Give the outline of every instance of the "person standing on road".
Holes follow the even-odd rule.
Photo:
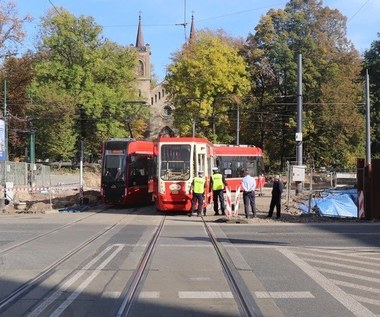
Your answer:
[[[190,189],[193,193],[191,210],[189,214],[189,217],[191,217],[193,212],[196,210],[197,203],[198,203],[197,214],[197,216],[201,216],[203,205],[205,189],[206,184],[205,179],[203,176],[203,171],[198,171],[198,176],[194,178]],[[205,211],[203,215],[206,215]]]
[[[276,216],[277,220],[281,215],[281,197],[283,190],[283,184],[280,179],[279,175],[275,175],[272,190],[272,196],[270,204],[269,212],[267,218],[271,218],[273,215],[274,207],[276,207],[276,212],[277,212]]]
[[[245,216],[248,220],[249,216],[249,205],[254,218],[255,216],[256,218],[255,196],[256,183],[255,178],[250,175],[248,170],[243,171],[245,176],[244,176],[241,184],[243,192],[243,197]]]
[[[225,208],[224,193],[224,189],[227,184],[224,177],[219,171],[217,167],[213,167],[213,174],[211,178],[211,187],[213,192],[214,210],[215,214],[213,215],[219,215],[218,209],[219,211],[218,200],[219,200],[221,207],[221,211],[222,215],[225,215]]]

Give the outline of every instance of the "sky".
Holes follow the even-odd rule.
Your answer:
[[[33,49],[41,18],[49,9],[58,10],[63,7],[75,16],[92,16],[97,24],[103,26],[103,35],[107,38],[122,45],[135,44],[139,17],[141,13],[144,41],[151,46],[151,61],[153,65],[153,71],[159,81],[164,79],[167,65],[171,63],[171,55],[180,49],[189,35],[191,17],[194,16],[195,30],[206,29],[214,30],[223,29],[229,36],[246,38],[249,33],[254,33],[254,29],[261,17],[265,15],[271,8],[278,9],[284,9],[288,1],[274,0],[14,0],[20,17],[28,14],[35,18],[33,22],[25,25],[25,30],[28,35],[23,44],[23,48]],[[380,0],[324,0],[323,5],[340,11],[347,19],[347,38],[352,41],[358,51],[362,53],[370,48],[372,42],[380,39]]]

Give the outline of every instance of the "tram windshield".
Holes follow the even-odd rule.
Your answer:
[[[261,156],[219,156],[217,160],[219,168],[225,176],[225,178],[235,178],[244,177],[244,171],[247,170],[251,176],[258,176],[264,173],[263,164],[263,160]]]
[[[160,176],[162,180],[170,181],[183,180],[188,180],[190,177],[191,145],[168,144],[161,146],[161,157]]]
[[[105,182],[110,182],[125,181],[125,169],[126,159],[125,155],[106,155],[105,158],[104,166],[103,171],[103,175],[102,175]]]

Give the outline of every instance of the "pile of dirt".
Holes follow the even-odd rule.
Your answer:
[[[17,191],[12,194],[12,198],[9,204],[5,206],[4,201],[0,208],[0,212],[8,214],[15,213],[42,213],[59,212],[60,209],[71,208],[78,208],[84,205],[91,205],[93,206],[99,203],[100,199],[100,194],[99,190],[100,186],[100,177],[99,173],[93,172],[85,172],[83,175],[83,194],[80,193],[79,187],[72,189],[57,186],[43,191]],[[64,180],[66,174],[58,174]],[[67,176],[72,176],[72,174],[68,174]]]

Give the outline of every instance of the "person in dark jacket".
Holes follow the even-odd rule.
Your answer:
[[[283,184],[280,179],[279,175],[275,175],[272,190],[272,196],[270,204],[269,212],[267,218],[271,218],[273,214],[274,208],[275,206],[276,208],[276,213],[277,211],[276,218],[280,218],[281,214],[281,197],[283,190]]]

